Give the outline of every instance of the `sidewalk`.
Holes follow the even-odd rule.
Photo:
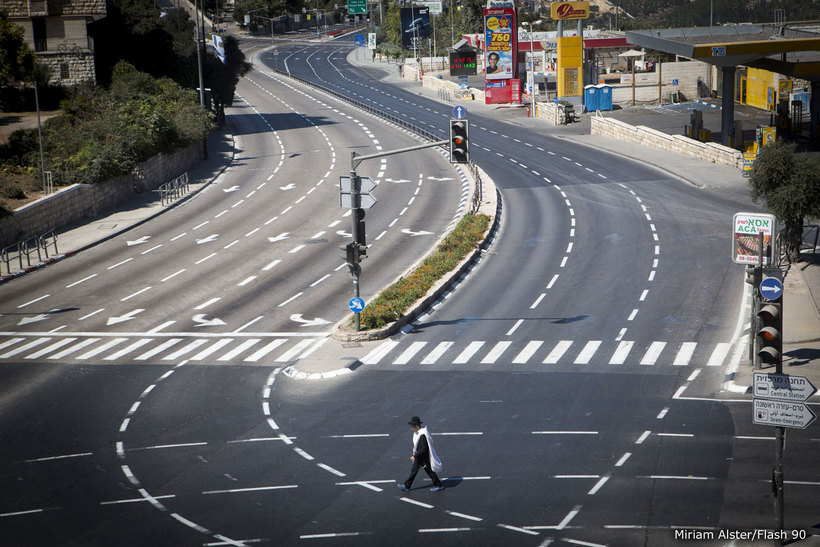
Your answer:
[[[60,227],[56,229],[58,254],[41,263],[28,267],[24,261],[24,268],[19,268],[19,264],[12,263],[13,274],[0,277],[0,284],[22,275],[37,270],[115,237],[177,206],[190,198],[210,183],[214,182],[232,160],[234,155],[233,136],[227,128],[223,127],[212,132],[208,138],[208,158],[198,164],[188,171],[190,184],[190,190],[188,194],[175,202],[162,205],[158,192],[148,192],[136,195],[133,199],[116,207],[101,212],[98,216]]]

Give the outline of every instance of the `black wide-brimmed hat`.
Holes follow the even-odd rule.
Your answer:
[[[422,422],[418,416],[413,416],[409,422],[408,421],[408,425],[415,426],[421,426]]]

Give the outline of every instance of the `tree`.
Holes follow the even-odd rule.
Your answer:
[[[790,262],[799,262],[804,219],[820,216],[820,157],[808,154],[795,154],[796,145],[779,139],[775,143],[765,146],[760,152],[753,166],[749,181],[752,199],[756,202],[762,202],[766,208],[785,224],[783,235],[786,255]]]
[[[25,43],[23,28],[11,22],[5,12],[0,11],[0,88],[6,85],[11,81],[20,81],[31,77],[35,63],[35,55]]]

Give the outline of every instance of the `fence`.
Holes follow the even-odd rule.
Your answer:
[[[161,203],[163,206],[180,198],[186,194],[189,190],[189,182],[188,173],[186,172],[175,179],[159,186],[156,191],[160,193]]]
[[[2,274],[4,269],[6,274],[13,274],[12,264],[19,264],[19,268],[15,268],[15,270],[22,270],[42,262],[50,257],[58,255],[57,242],[57,237],[53,230],[46,233],[11,245],[5,248],[0,251],[0,274]],[[36,252],[37,260],[32,265],[32,257]],[[49,247],[53,245],[53,252],[49,255]]]

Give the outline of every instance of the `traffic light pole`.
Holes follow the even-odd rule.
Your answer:
[[[350,173],[351,191],[351,224],[352,242],[346,246],[346,259],[353,278],[353,288],[354,298],[358,298],[360,294],[361,258],[366,255],[366,244],[364,235],[364,211],[361,207],[361,179],[357,174],[356,169],[362,161],[428,148],[445,145],[449,141],[443,140],[426,144],[367,155],[358,156],[354,150],[351,154],[351,169]],[[354,324],[356,333],[361,330],[361,320],[359,311],[354,311]]]

